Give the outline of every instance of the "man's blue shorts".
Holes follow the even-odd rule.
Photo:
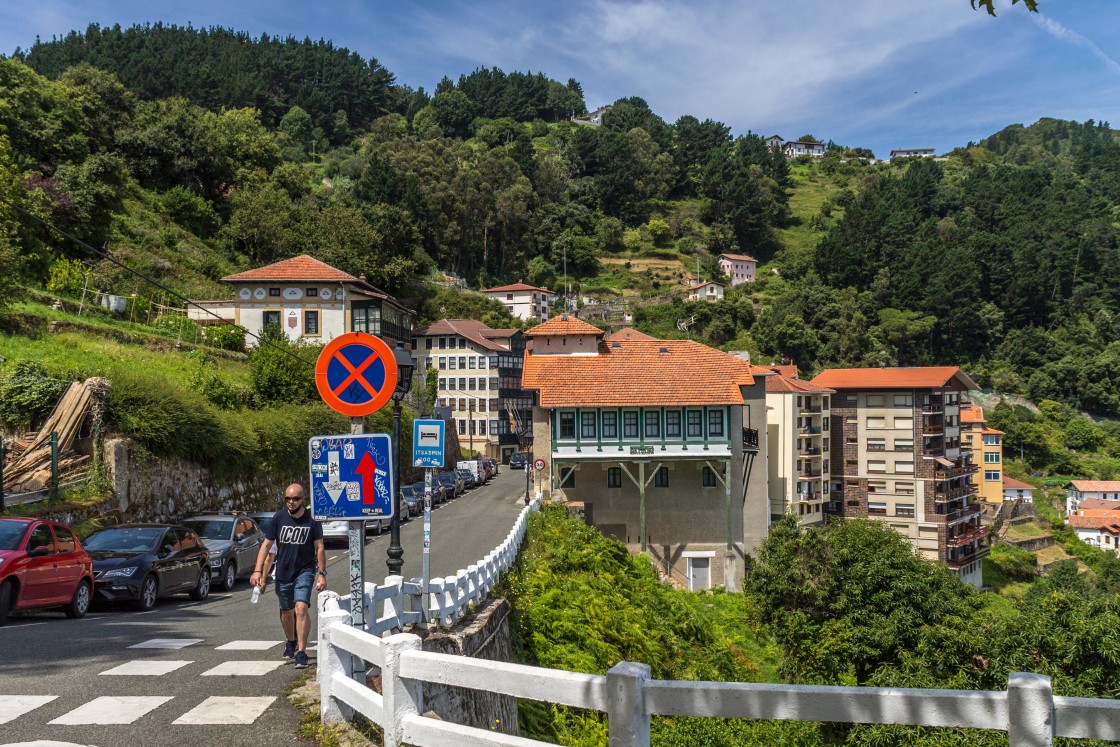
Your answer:
[[[280,609],[284,611],[294,609],[295,603],[301,601],[310,607],[311,595],[316,573],[314,569],[305,569],[298,574],[294,580],[287,582],[276,581],[276,592],[279,602]]]

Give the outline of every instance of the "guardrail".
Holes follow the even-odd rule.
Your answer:
[[[792,685],[730,682],[652,680],[648,665],[622,661],[600,676],[422,651],[420,637],[405,633],[379,638],[347,625],[348,613],[338,609],[320,614],[318,658],[322,722],[339,722],[357,713],[382,727],[385,747],[439,747],[443,745],[531,747],[548,743],[423,717],[423,689],[425,682],[606,712],[611,747],[649,747],[650,719],[653,715],[787,720],[989,729],[1007,732],[1009,747],[1045,747],[1056,737],[1120,740],[1120,700],[1054,696],[1049,676],[1012,672],[1006,692]],[[353,680],[353,656],[380,668],[382,689],[380,694]]]

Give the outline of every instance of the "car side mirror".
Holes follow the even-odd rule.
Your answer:
[[[46,546],[37,546],[28,550],[28,557],[39,557],[48,556],[50,553],[50,549]]]
[[[236,542],[240,542],[244,540],[247,534],[243,533],[239,533],[235,535],[235,540]]]

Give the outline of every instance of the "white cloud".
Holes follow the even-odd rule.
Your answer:
[[[1068,28],[1052,18],[1038,15],[1031,19],[1056,39],[1082,47],[1088,50],[1103,63],[1112,73],[1120,75],[1120,64],[1111,58],[1094,43],[1080,34]]]

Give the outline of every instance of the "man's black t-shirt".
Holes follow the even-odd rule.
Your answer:
[[[275,565],[277,582],[292,582],[305,569],[315,569],[317,562],[314,541],[323,539],[322,524],[313,520],[310,511],[305,508],[300,518],[293,518],[285,508],[277,511],[271,526],[266,534],[266,538],[276,543],[277,553]]]

